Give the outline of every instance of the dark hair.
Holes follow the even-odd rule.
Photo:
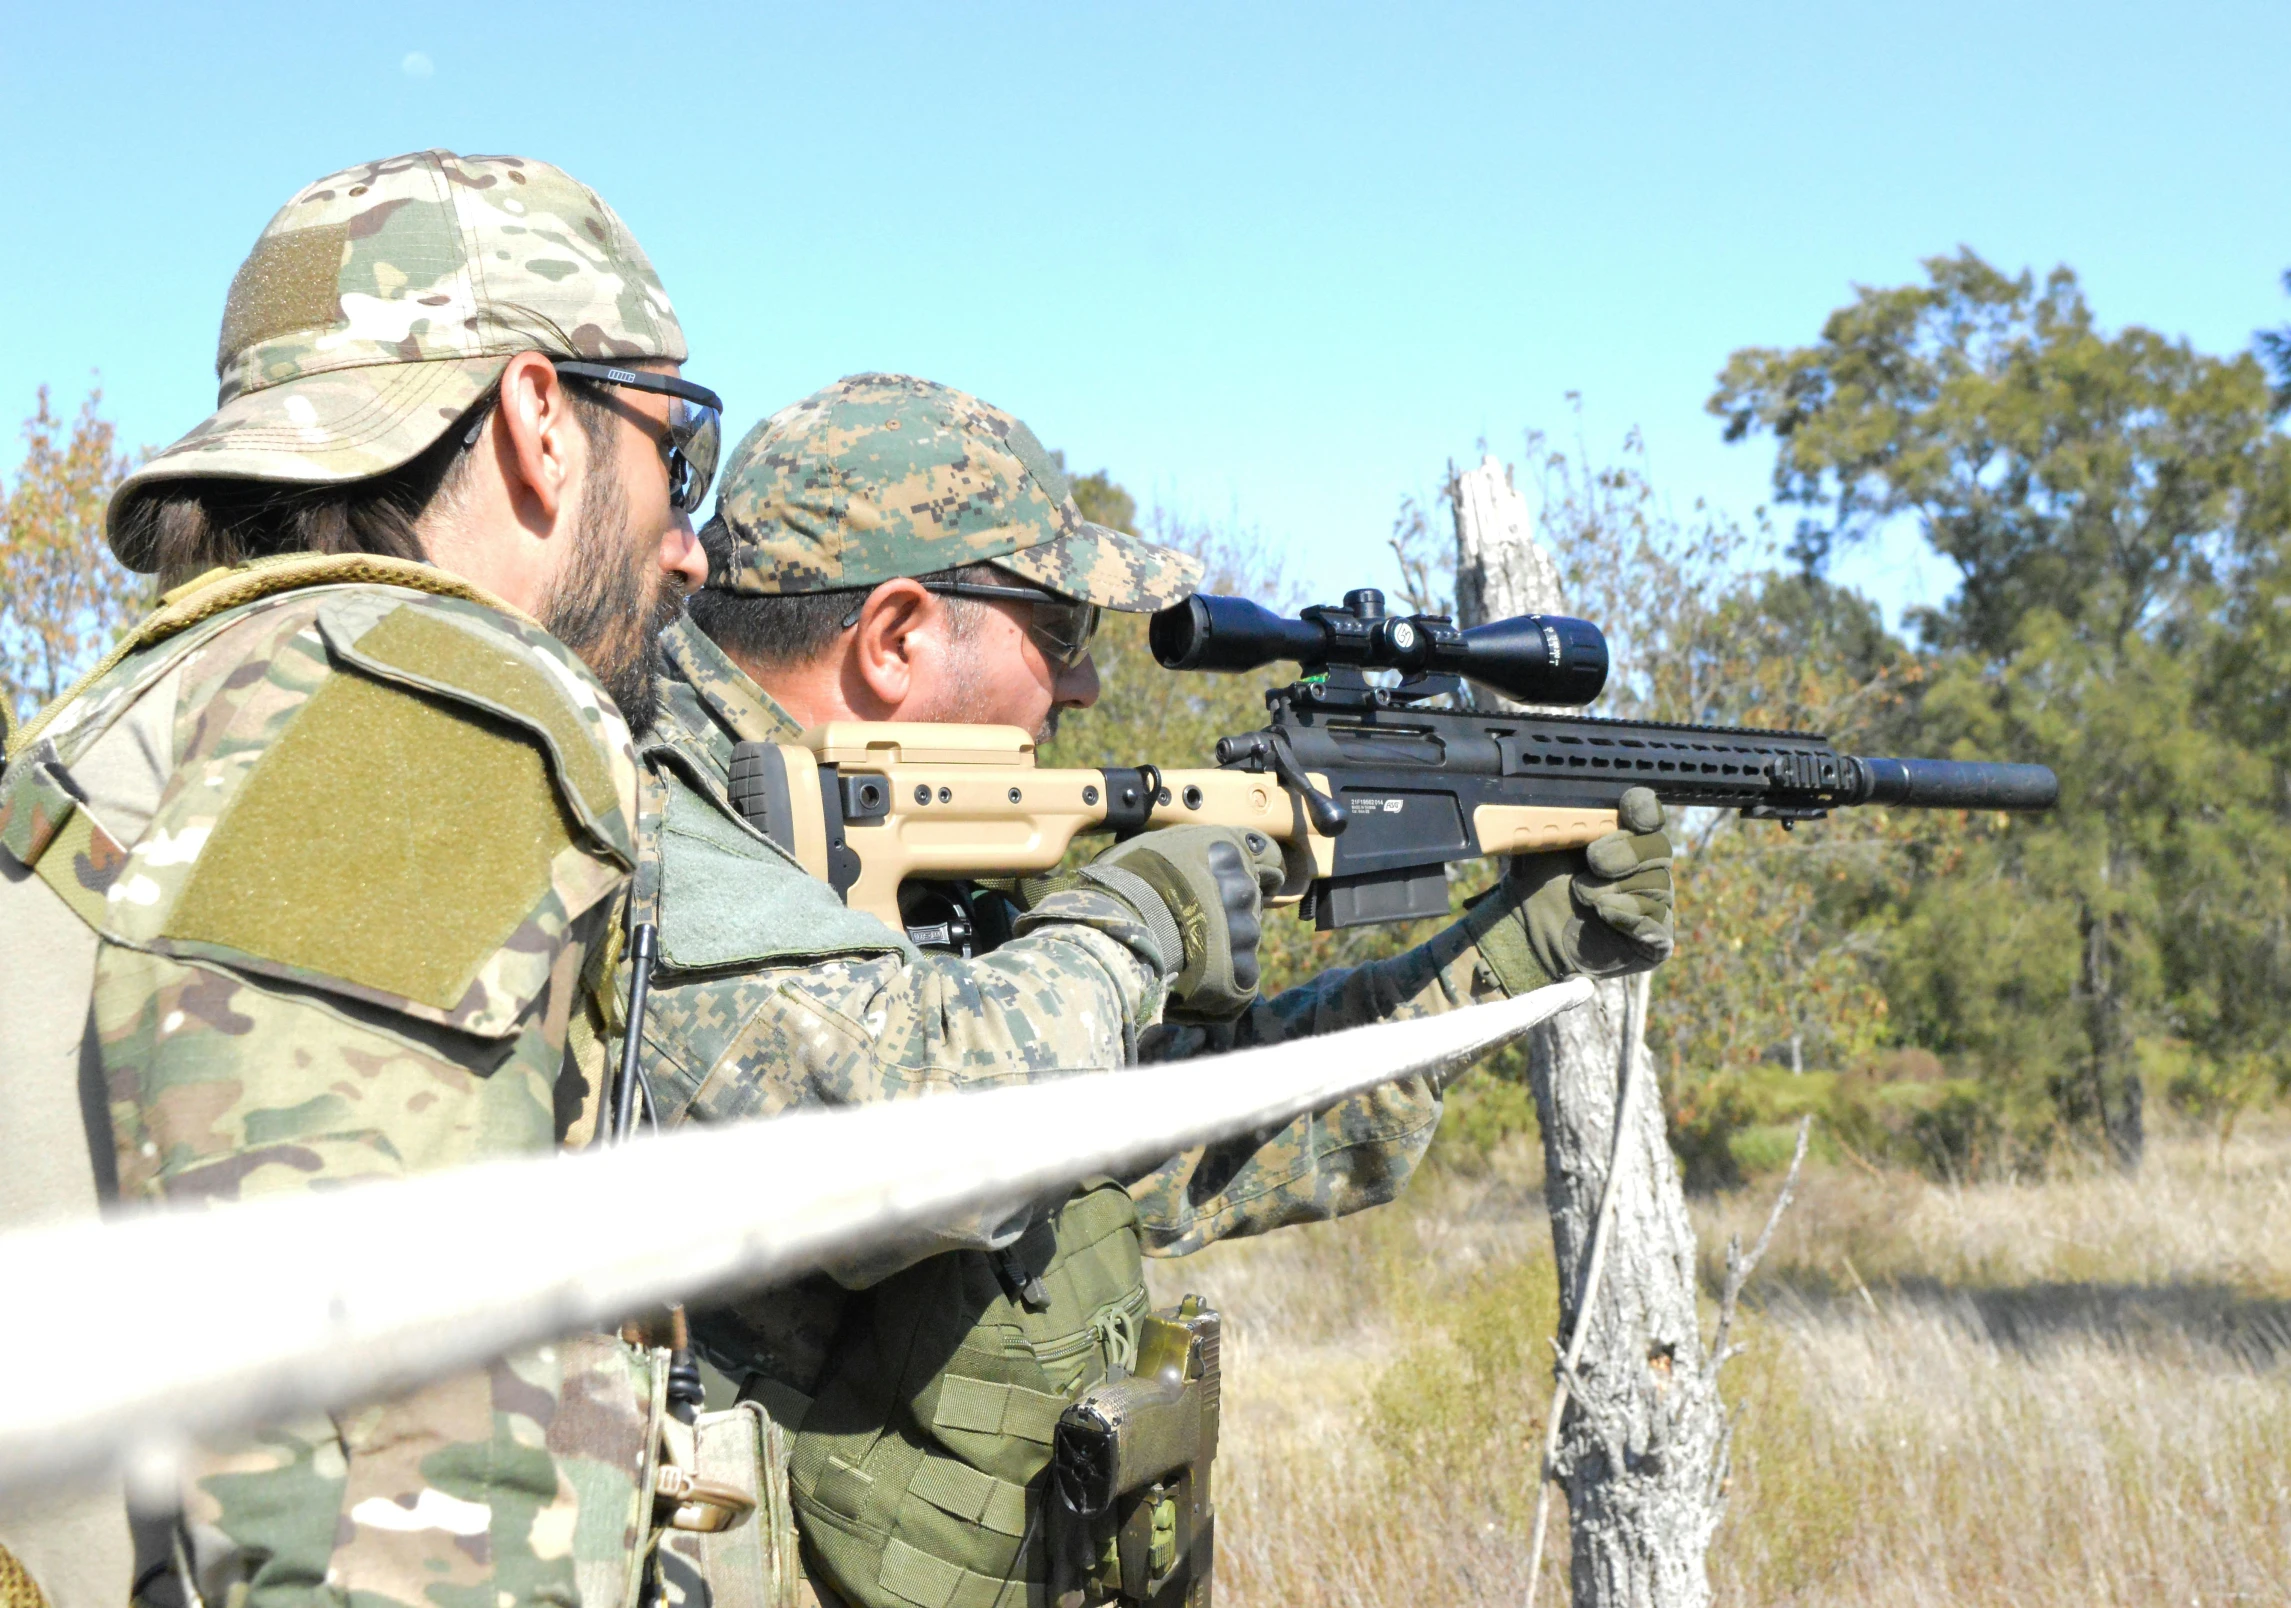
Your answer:
[[[831,651],[842,634],[846,620],[876,588],[869,586],[790,594],[742,595],[708,586],[691,595],[686,609],[702,633],[734,656],[774,670],[808,663]],[[728,574],[737,566],[735,542],[719,516],[698,532],[713,575]],[[1014,584],[1015,578],[989,564],[979,563],[914,576],[917,581]],[[955,631],[962,634],[969,621],[968,600],[947,598],[948,605],[965,604],[951,612]]]
[[[427,557],[417,527],[440,496],[452,493],[468,471],[467,439],[471,426],[497,399],[491,392],[448,427],[439,440],[398,468],[362,480],[317,485],[212,477],[160,481],[131,495],[114,517],[113,549],[130,568],[157,573],[167,586],[216,567],[287,553],[367,554],[418,561]],[[586,386],[568,377],[574,412],[592,449],[601,449],[608,438],[609,407]]]

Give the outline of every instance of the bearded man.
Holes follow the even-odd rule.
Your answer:
[[[133,1203],[188,1207],[389,1179],[489,1157],[548,1151],[584,1122],[586,1087],[565,1065],[584,974],[634,862],[637,806],[628,728],[654,715],[658,630],[706,574],[689,522],[714,469],[721,403],[679,374],[686,342],[644,252],[596,193],[543,162],[426,151],[329,174],[287,201],[238,272],[223,310],[217,412],[128,477],[109,509],[108,538],[123,563],[160,575],[159,605],[88,677],[12,736],[0,782],[0,1054],[0,1226],[19,1227]],[[201,1595],[215,1603],[621,1603],[634,1599],[653,1499],[635,1486],[652,1357],[599,1334],[532,1349],[398,1401],[307,1417],[187,1457],[180,1516],[128,1517],[118,1492],[0,1514],[0,1571],[60,1608]],[[557,1407],[577,1387],[593,1434]]]

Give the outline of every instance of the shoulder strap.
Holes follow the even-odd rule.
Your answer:
[[[126,633],[97,664],[23,725],[6,735],[5,758],[12,759],[36,739],[56,715],[103,675],[133,653],[237,607],[277,593],[323,585],[384,584],[471,601],[524,620],[530,617],[483,589],[433,565],[367,554],[337,555],[298,553],[213,569],[163,594],[158,608]]]

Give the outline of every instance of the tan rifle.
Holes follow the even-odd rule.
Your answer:
[[[740,743],[730,765],[729,798],[742,817],[858,908],[900,926],[900,887],[908,881],[1026,877],[1058,867],[1078,835],[1207,823],[1260,831],[1284,844],[1289,877],[1276,898],[1326,929],[1446,914],[1450,862],[1579,847],[1614,829],[1622,793],[1644,786],[1668,806],[1729,808],[1788,826],[1865,804],[1985,811],[2050,809],[2058,783],[2044,766],[1852,757],[1815,733],[1603,719],[1553,711],[1597,698],[1608,670],[1606,641],[1589,622],[1534,615],[1460,631],[1441,616],[1386,616],[1381,595],[1364,588],[1288,620],[1243,599],[1198,595],[1153,617],[1149,640],[1167,668],[1239,671],[1291,660],[1308,676],[1267,692],[1268,726],[1218,740],[1215,768],[1037,768],[1031,736],[1009,726],[825,723],[791,744]],[[1466,678],[1542,709],[1476,709],[1466,702]]]

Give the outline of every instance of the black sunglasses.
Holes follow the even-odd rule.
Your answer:
[[[1071,670],[1087,656],[1101,617],[1100,606],[1039,588],[964,582],[922,581],[925,589],[936,594],[976,599],[1021,602],[1031,605],[1028,632],[1052,663]]]
[[[560,360],[554,365],[559,374],[670,397],[667,438],[658,442],[669,475],[671,507],[681,512],[697,513],[713,479],[720,452],[723,402],[712,390],[681,378],[579,360]]]
[[[921,580],[916,583],[935,594],[985,600],[1019,602],[1031,605],[1028,633],[1053,664],[1069,670],[1079,665],[1087,655],[1102,616],[1101,606],[1039,588],[967,582]],[[858,622],[868,592],[840,623],[847,630]]]

